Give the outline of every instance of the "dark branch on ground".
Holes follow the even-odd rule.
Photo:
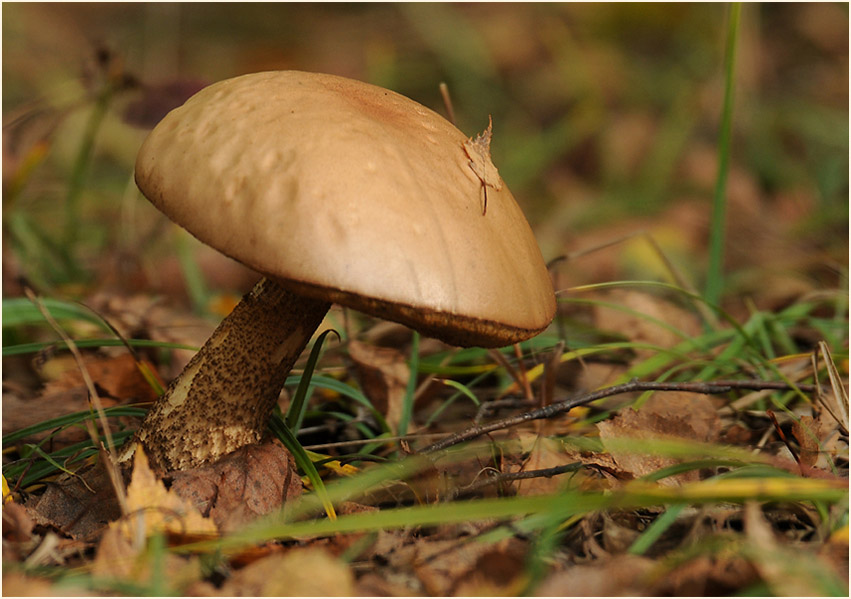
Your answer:
[[[427,454],[447,448],[479,437],[492,432],[535,420],[547,419],[600,399],[624,393],[652,391],[674,391],[707,394],[721,394],[736,390],[758,391],[763,390],[796,390],[807,393],[815,392],[815,386],[810,384],[792,384],[780,381],[742,380],[722,380],[711,382],[657,382],[634,381],[601,389],[573,397],[557,403],[485,424],[473,426],[465,430],[440,440],[422,449],[419,453]]]

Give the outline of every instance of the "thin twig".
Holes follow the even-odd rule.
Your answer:
[[[765,389],[780,390],[788,390],[794,388],[786,382],[753,380],[724,380],[711,382],[656,382],[635,381],[598,390],[520,414],[486,424],[474,426],[432,444],[421,450],[420,453],[432,453],[479,437],[492,432],[535,420],[550,418],[575,408],[603,398],[625,393],[651,391],[679,391],[706,394],[721,394],[736,390],[761,390]],[[816,386],[809,384],[799,384],[794,387],[804,392],[813,392]]]
[[[533,407],[535,402],[524,399],[516,398],[510,398],[508,399],[495,399],[490,401],[482,402],[479,407],[473,420],[474,423],[479,424],[489,412],[495,412],[502,409],[517,409],[525,407]]]
[[[509,362],[507,358],[497,349],[492,349],[487,352],[501,367],[503,367],[519,388],[524,391],[525,398],[530,401],[534,399],[531,393],[531,389],[528,384],[528,380],[525,376],[525,370],[523,374]],[[523,368],[522,362],[518,363],[519,368]]]
[[[453,105],[449,91],[448,86],[444,81],[439,84],[439,88],[447,113],[447,117],[450,123],[456,126],[456,120]]]
[[[523,361],[523,357],[519,342],[515,343],[513,346],[514,353],[517,360],[517,371],[519,375],[519,380],[517,381],[521,384],[526,400],[533,400],[534,396],[529,382],[525,365]]]
[[[478,490],[484,487],[505,482],[538,478],[551,478],[558,475],[579,470],[582,466],[582,462],[575,462],[549,468],[524,471],[520,472],[501,472],[485,478],[478,479],[467,485],[456,490],[458,495],[467,494]]]
[[[416,433],[403,436],[391,436],[363,439],[357,439],[342,441],[308,445],[303,446],[304,449],[313,451],[349,446],[376,444],[386,444],[393,443],[404,440],[410,440],[422,438],[444,437],[448,436],[447,433]],[[302,429],[300,432],[306,429]]]

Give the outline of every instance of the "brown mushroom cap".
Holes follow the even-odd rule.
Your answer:
[[[468,138],[440,115],[407,98],[386,89],[337,76],[289,71],[257,73],[226,80],[205,88],[165,117],[143,144],[136,163],[136,182],[150,202],[202,241],[262,273],[282,281],[296,293],[341,304],[406,325],[458,345],[502,346],[532,336],[547,327],[554,316],[555,302],[552,284],[533,234],[507,186],[487,187],[487,213],[483,215],[484,184],[471,167],[464,145]]]

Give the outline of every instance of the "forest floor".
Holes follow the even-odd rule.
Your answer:
[[[546,5],[526,4],[200,5],[3,5],[3,595],[604,595],[848,595],[848,7],[834,4],[744,5],[737,37],[731,147],[721,143],[729,5]],[[189,482],[155,476],[141,453],[116,476],[109,464],[163,387],[174,378],[258,276],[180,231],[143,199],[131,179],[140,141],[168,109],[211,81],[266,68],[333,72],[391,88],[443,113],[438,83],[448,82],[459,128],[472,137],[494,119],[493,158],[531,223],[553,278],[559,307],[553,324],[536,338],[502,350],[457,349],[393,324],[334,307],[319,329],[339,332],[311,345],[322,354],[314,368],[302,357],[279,400],[282,415],[293,405],[302,375],[312,376],[297,442],[302,461],[265,487],[244,486],[253,468],[267,476],[275,467],[278,444],[216,467]],[[722,276],[712,275],[713,196],[724,199]],[[213,510],[186,499],[210,479],[225,481]],[[271,495],[289,497],[284,509],[256,518]]]

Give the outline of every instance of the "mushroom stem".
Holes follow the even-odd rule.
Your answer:
[[[264,278],[258,282],[216,329],[201,349],[150,410],[140,428],[120,457],[122,461],[130,457],[138,444],[142,444],[152,466],[162,471],[183,470],[209,463],[245,445],[259,441],[263,436],[268,418],[278,398],[286,377],[330,307],[330,303],[295,295],[275,280]]]

